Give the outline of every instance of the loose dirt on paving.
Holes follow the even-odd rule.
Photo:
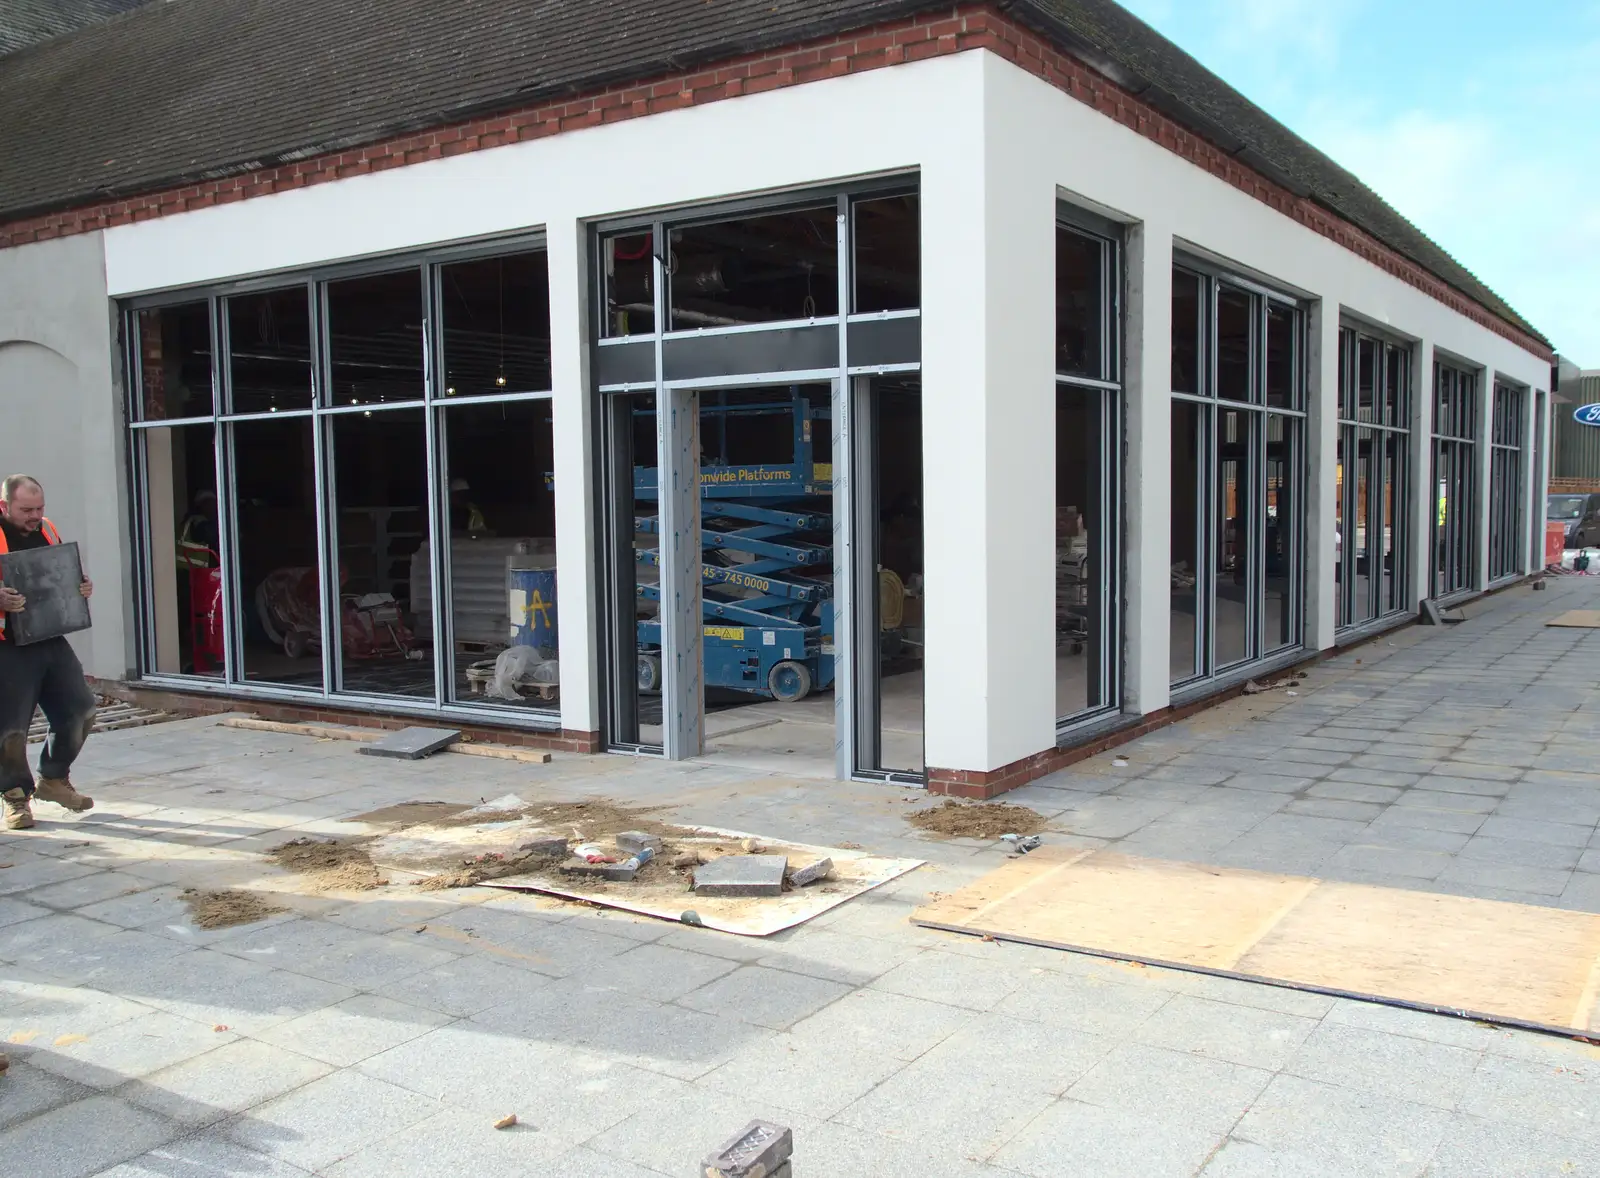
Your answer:
[[[204,930],[222,929],[256,922],[289,910],[281,906],[273,904],[252,893],[233,890],[212,891],[186,888],[181,895],[196,926]]]
[[[1008,803],[969,803],[948,799],[943,805],[914,811],[906,815],[907,822],[929,833],[946,838],[996,839],[1005,834],[1034,834],[1043,830],[1047,822],[1045,817],[1028,808]]]
[[[318,840],[302,837],[272,848],[267,856],[280,867],[304,877],[308,890],[315,893],[371,890],[387,885],[387,879],[383,878],[363,845],[368,840]]]

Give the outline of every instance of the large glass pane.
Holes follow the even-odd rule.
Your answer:
[[[1379,492],[1375,486],[1377,450],[1372,429],[1356,430],[1356,451],[1353,555],[1354,561],[1354,600],[1350,618],[1351,624],[1360,624],[1373,618],[1373,582],[1376,571],[1375,531],[1372,522],[1378,503]]]
[[[920,210],[918,194],[906,194],[858,200],[853,204],[855,312],[865,313],[916,308],[920,306]]]
[[[137,316],[140,353],[140,408],[142,421],[169,420],[213,415],[213,353],[208,302],[200,302],[140,311]]]
[[[1255,357],[1253,347],[1254,334],[1255,298],[1246,292],[1222,286],[1217,295],[1216,354],[1216,395],[1222,399],[1241,402],[1253,400]]]
[[[322,642],[322,586],[318,551],[316,471],[314,449],[315,423],[308,417],[237,422],[231,425],[233,477],[237,488],[238,610],[242,642],[240,674],[243,679],[319,690],[323,687]]]
[[[231,412],[243,414],[311,408],[313,401],[310,295],[305,285],[226,299],[224,306],[228,325]]]
[[[1351,364],[1351,353],[1354,347],[1355,333],[1349,329],[1341,329],[1339,334],[1337,394],[1337,414],[1340,419],[1347,419],[1352,415]]]
[[[1407,434],[1391,432],[1384,435],[1384,479],[1381,510],[1382,532],[1381,544],[1382,560],[1382,586],[1380,596],[1380,612],[1391,613],[1402,608],[1401,593],[1404,582],[1404,570],[1399,559],[1401,522],[1397,507],[1404,483]]]
[[[1105,467],[1112,442],[1105,392],[1061,386],[1056,391],[1056,686],[1057,716],[1062,718],[1107,705],[1113,647],[1108,632],[1112,612],[1108,533],[1113,515],[1105,496],[1110,485]]]
[[[1261,422],[1266,431],[1265,542],[1263,633],[1263,654],[1294,644],[1297,638],[1294,613],[1294,588],[1297,583],[1296,537],[1299,525],[1299,510],[1293,478],[1295,451],[1299,426],[1298,419],[1268,415]]]
[[[1056,371],[1061,374],[1105,380],[1104,319],[1107,310],[1103,258],[1107,246],[1101,240],[1058,225],[1056,232]]]
[[[879,590],[876,606],[878,635],[877,764],[863,767],[920,774],[924,769],[924,552],[922,402],[919,378],[874,380],[870,385],[874,412],[870,488],[877,524],[872,552]]]
[[[1253,651],[1250,602],[1252,571],[1256,564],[1253,519],[1255,506],[1252,502],[1253,413],[1233,409],[1219,410],[1215,496],[1217,542],[1214,569],[1215,580],[1212,642],[1216,669],[1250,658]]]
[[[395,272],[331,282],[325,286],[329,340],[330,402],[333,406],[367,405],[423,399],[424,389],[421,270],[412,268]]]
[[[224,622],[221,603],[221,565],[218,540],[214,425],[209,423],[138,431],[144,450],[146,499],[143,508],[150,555],[148,667],[151,672],[220,678],[224,671]]]
[[[551,389],[550,325],[547,256],[542,250],[441,265],[438,274],[441,303],[444,397],[467,397],[512,392],[545,391]]]
[[[608,738],[613,744],[661,749],[663,737],[662,692],[663,681],[659,559],[660,539],[653,526],[660,514],[655,492],[658,465],[656,394],[607,395],[602,401],[605,524],[609,674]]]
[[[1171,599],[1170,638],[1172,683],[1190,679],[1203,670],[1198,643],[1198,587],[1204,543],[1203,520],[1204,418],[1211,410],[1195,402],[1176,400],[1172,403],[1170,567]]]
[[[603,334],[609,337],[652,334],[655,329],[654,293],[654,263],[651,231],[607,237],[601,243],[606,311]]]
[[[453,696],[458,701],[556,708],[559,688],[552,405],[548,400],[453,405],[442,414],[447,469],[440,474],[446,489],[446,515],[449,539],[451,645]],[[432,563],[432,547],[425,542],[418,552],[412,585],[413,609],[419,636],[434,644],[428,579],[423,573]]]
[[[1408,350],[1385,344],[1385,420],[1388,424],[1404,428],[1410,426],[1410,377],[1409,354]]]
[[[670,229],[669,280],[672,331],[812,318],[838,314],[837,210],[832,204],[818,208],[774,213],[709,224]]]
[[[1345,540],[1349,532],[1349,514],[1346,503],[1346,497],[1349,486],[1347,479],[1350,431],[1342,426],[1338,429],[1336,445],[1336,492],[1334,501],[1335,517],[1335,612],[1336,628],[1348,624],[1347,583],[1347,570],[1345,560]]]
[[[1356,374],[1357,378],[1357,405],[1356,418],[1363,422],[1381,421],[1380,408],[1378,403],[1379,359],[1382,346],[1368,337],[1358,337]]]
[[[1201,390],[1200,369],[1202,318],[1201,279],[1195,274],[1176,269],[1173,274],[1172,319],[1172,391],[1176,393],[1199,394]]]
[[[1266,403],[1275,408],[1301,409],[1301,387],[1297,325],[1298,317],[1295,311],[1277,304],[1270,304],[1267,318]]]
[[[430,584],[431,571],[422,547],[428,536],[426,430],[422,409],[339,414],[331,418],[342,657],[340,687],[348,692],[432,699],[436,696],[430,646],[417,638],[412,603]]]

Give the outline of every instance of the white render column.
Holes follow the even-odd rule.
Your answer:
[[[1311,306],[1307,328],[1306,452],[1305,571],[1305,646],[1309,651],[1333,647],[1337,621],[1336,544],[1338,465],[1338,402],[1340,306],[1323,298]],[[1342,538],[1347,552],[1353,545],[1351,535]]]
[[[1171,373],[1173,233],[1165,224],[1148,222],[1129,229],[1126,245],[1125,370],[1126,443],[1123,478],[1125,530],[1124,712],[1137,715],[1158,711],[1170,703],[1171,581]]]
[[[1037,172],[1034,143],[1010,126],[991,125],[986,102],[972,105],[970,116],[943,128],[944,150],[922,172],[924,547],[926,584],[925,755],[929,771],[989,772],[1055,746],[1054,564],[1054,260],[1055,188]],[[1011,67],[985,61],[985,92],[996,69]]]
[[[601,726],[598,689],[600,648],[595,607],[598,569],[593,487],[593,402],[588,361],[588,276],[585,227],[574,218],[552,220],[547,229],[550,299],[557,574],[557,621],[559,642],[561,719],[563,730],[595,733]]]
[[[1437,557],[1434,530],[1437,522],[1438,490],[1433,461],[1434,363],[1432,341],[1423,340],[1414,345],[1412,432],[1410,451],[1412,470],[1411,486],[1413,490],[1410,523],[1412,531],[1411,564],[1412,599],[1414,607],[1420,608],[1420,602],[1432,596],[1432,572]]]

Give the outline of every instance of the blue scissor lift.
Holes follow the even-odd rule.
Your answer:
[[[702,450],[717,457],[701,466],[704,683],[791,703],[831,686],[834,678],[832,588],[831,507],[831,465],[814,462],[813,423],[829,419],[829,409],[811,404],[794,388],[787,402],[749,400],[701,407]],[[735,464],[727,461],[727,428],[731,418],[788,415],[793,423],[793,461],[786,464]],[[647,693],[660,690],[661,627],[658,619],[638,621],[638,686]],[[658,470],[634,468],[635,500],[659,500]],[[659,515],[635,517],[636,533],[659,535]],[[658,584],[639,584],[638,597],[660,603],[661,590]],[[637,560],[660,568],[660,548],[637,550]]]

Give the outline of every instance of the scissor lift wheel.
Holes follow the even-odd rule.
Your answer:
[[[802,700],[808,696],[812,688],[812,674],[806,665],[792,660],[785,660],[774,665],[768,675],[768,688],[774,698],[780,702],[790,703]]]

